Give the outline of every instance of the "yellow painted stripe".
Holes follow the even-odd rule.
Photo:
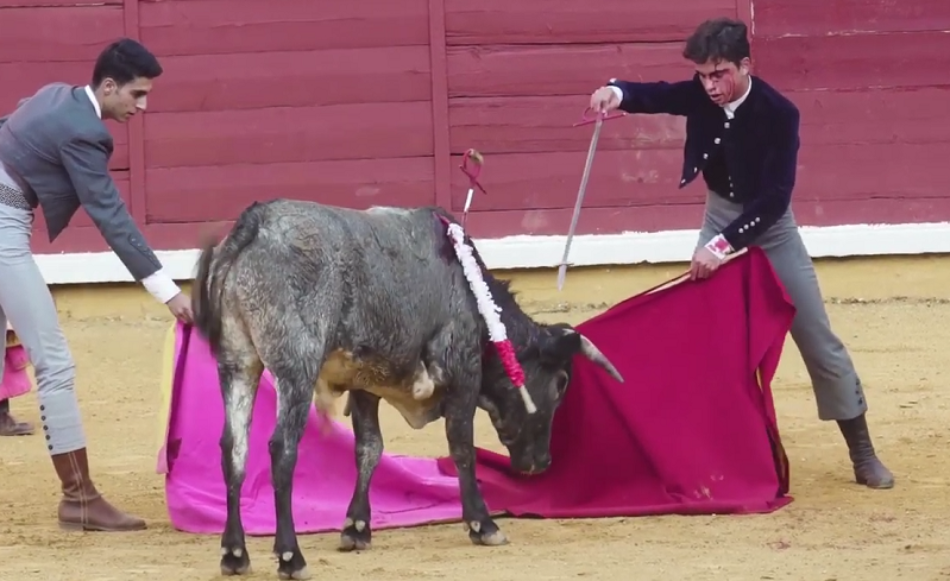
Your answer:
[[[175,354],[176,330],[177,322],[173,322],[167,331],[162,353],[162,369],[160,386],[161,392],[161,400],[158,418],[158,434],[157,451],[161,449],[166,444],[172,407],[173,385],[175,373],[174,364]]]

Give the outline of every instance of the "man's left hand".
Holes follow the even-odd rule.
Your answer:
[[[193,315],[191,302],[188,296],[180,291],[176,296],[169,300],[166,304],[173,316],[181,322],[189,325],[193,323]]]
[[[689,275],[691,280],[699,280],[706,279],[714,273],[719,268],[723,261],[716,256],[708,249],[704,247],[699,247],[692,258]]]

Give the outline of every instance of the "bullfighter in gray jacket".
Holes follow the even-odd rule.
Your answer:
[[[68,529],[113,531],[144,530],[145,521],[119,511],[100,495],[90,479],[84,432],[76,397],[74,364],[49,290],[32,255],[30,243],[34,210],[41,207],[52,242],[65,228],[81,205],[134,278],[183,322],[191,321],[190,301],[165,272],[130,215],[110,175],[108,165],[114,143],[102,119],[124,122],[146,106],[146,98],[162,69],[155,56],[135,40],[123,39],[108,46],[97,59],[89,86],[75,87],[60,82],[44,86],[34,95],[21,101],[14,113],[0,120],[0,323],[2,329],[9,318],[34,366],[44,436],[64,493],[58,511],[60,526]]]

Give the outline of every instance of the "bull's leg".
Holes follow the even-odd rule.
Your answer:
[[[218,364],[219,379],[225,406],[225,417],[224,428],[220,443],[222,454],[222,467],[227,489],[227,515],[225,527],[221,539],[221,558],[220,567],[222,575],[242,575],[250,572],[250,560],[246,545],[240,509],[241,490],[244,481],[252,412],[259,381],[263,368],[252,347],[249,343],[236,352],[229,349],[222,349]],[[228,341],[241,341],[242,335],[232,335]]]
[[[367,392],[357,390],[349,392],[349,403],[351,407],[353,428],[355,435],[355,453],[357,472],[357,482],[347,512],[341,535],[340,550],[345,551],[369,549],[371,544],[371,509],[369,497],[370,482],[381,458],[384,446],[379,423],[379,397]]]
[[[279,381],[277,421],[275,430],[269,443],[276,512],[276,533],[274,543],[274,552],[278,560],[278,575],[280,579],[306,580],[310,578],[306,562],[299,548],[292,513],[292,497],[293,479],[297,461],[298,447],[304,431],[316,378],[307,376],[305,363],[274,371]]]
[[[501,545],[507,543],[506,537],[491,518],[478,485],[475,472],[474,421],[479,385],[480,374],[474,373],[466,376],[456,376],[456,385],[446,394],[445,407],[445,422],[449,451],[458,473],[462,506],[462,517],[473,543],[485,545]]]

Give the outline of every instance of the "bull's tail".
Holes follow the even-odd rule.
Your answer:
[[[216,346],[220,338],[221,332],[220,322],[217,311],[212,308],[209,284],[214,253],[217,242],[215,237],[208,235],[203,242],[192,293],[192,308],[194,316],[194,326],[208,341]]]
[[[227,237],[216,251],[216,240],[209,236],[204,242],[198,262],[198,266],[192,294],[192,307],[194,315],[194,325],[207,341],[213,353],[217,354],[222,335],[221,306],[225,282],[232,265],[245,248],[256,240],[262,224],[264,205],[256,202],[241,213]]]

